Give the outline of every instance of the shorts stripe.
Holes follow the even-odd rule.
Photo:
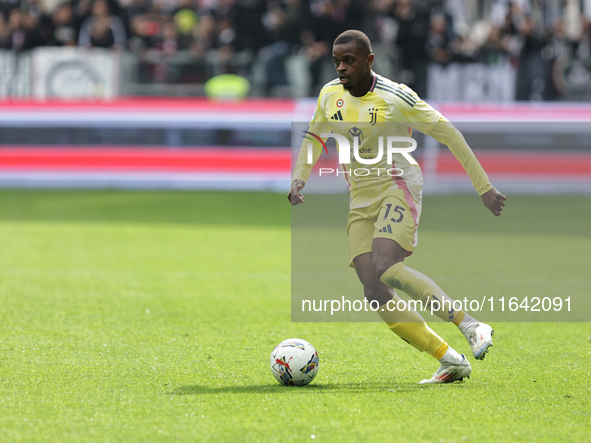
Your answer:
[[[415,204],[411,194],[404,179],[400,176],[392,176],[399,189],[402,189],[404,194],[405,200],[408,205],[410,209],[411,213],[415,226],[415,230],[412,243],[413,247],[416,247],[418,243],[418,212]],[[393,158],[392,167],[395,168],[395,162]]]

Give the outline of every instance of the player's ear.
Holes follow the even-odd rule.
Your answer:
[[[367,66],[370,68],[373,62],[375,57],[373,53],[370,53],[367,58]]]

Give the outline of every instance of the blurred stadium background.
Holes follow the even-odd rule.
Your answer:
[[[335,77],[330,55],[331,42],[343,29],[362,29],[372,40],[376,56],[375,71],[413,88],[461,128],[495,184],[504,192],[543,193],[591,193],[591,0],[71,0],[0,0],[0,187],[268,190],[286,192],[289,181],[292,140],[291,123],[309,121],[321,85]],[[425,192],[471,192],[470,183],[453,157],[428,137],[421,142],[419,157],[426,175]],[[334,190],[344,190],[344,182],[336,185]]]

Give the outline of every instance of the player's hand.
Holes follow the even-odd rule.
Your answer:
[[[304,196],[299,192],[303,189],[305,185],[304,181],[300,179],[297,179],[292,182],[291,186],[290,191],[287,196],[288,199],[293,206],[298,205],[296,204],[304,203]]]
[[[482,200],[485,206],[496,216],[500,216],[505,205],[506,197],[497,190],[497,189],[493,187],[488,191],[481,195]]]

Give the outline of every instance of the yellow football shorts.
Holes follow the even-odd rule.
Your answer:
[[[407,256],[413,252],[418,242],[418,225],[422,207],[420,203],[415,202],[407,191],[397,189],[384,194],[380,199],[370,206],[353,209],[349,212],[348,218],[347,229],[349,244],[350,266],[354,268],[353,259],[358,256],[371,251],[373,238],[388,238],[394,240],[408,252]]]

